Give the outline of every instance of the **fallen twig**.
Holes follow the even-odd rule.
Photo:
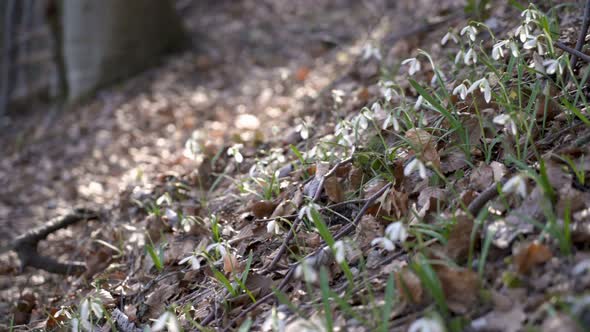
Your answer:
[[[589,63],[590,63],[590,56],[589,56],[582,52],[567,46],[564,44],[556,40],[555,44],[557,47],[573,55],[572,59],[572,70],[574,65],[573,63],[573,59],[577,59],[575,58],[578,57],[583,60]]]
[[[471,202],[468,206],[467,211],[473,216],[477,216],[483,207],[491,200],[498,196],[499,192],[497,187],[504,184],[506,180],[504,178],[498,182],[494,182],[491,186],[486,189]]]
[[[581,30],[579,34],[575,49],[575,51],[580,53],[584,55],[583,57],[578,54],[572,53],[573,56],[571,60],[571,66],[573,70],[577,62],[577,56],[583,59],[587,62],[589,62],[588,59],[584,59],[585,53],[581,52],[590,23],[590,0],[587,0],[585,7],[583,21]]]
[[[21,262],[21,268],[23,269],[28,266],[44,270],[52,273],[61,274],[77,274],[85,271],[84,263],[78,262],[69,262],[61,263],[49,257],[40,255],[37,250],[38,242],[44,239],[50,234],[60,229],[67,227],[80,221],[94,219],[98,219],[98,214],[94,211],[86,209],[76,209],[71,213],[61,217],[56,218],[43,225],[17,237],[9,246],[0,250],[1,253],[12,249],[17,253]]]

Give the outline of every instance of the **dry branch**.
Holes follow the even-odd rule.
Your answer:
[[[37,249],[38,242],[43,240],[50,234],[60,229],[65,228],[78,222],[98,218],[98,214],[94,211],[86,209],[75,209],[74,211],[64,216],[56,218],[43,225],[17,237],[9,246],[0,250],[1,253],[12,249],[17,253],[21,262],[21,268],[23,269],[28,266],[44,270],[52,273],[61,274],[78,274],[85,271],[84,263],[78,262],[59,262],[50,257],[40,255]]]

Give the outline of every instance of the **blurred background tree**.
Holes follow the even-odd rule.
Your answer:
[[[165,53],[181,49],[187,39],[180,18],[177,14],[172,0],[3,0],[0,5],[0,115],[10,106],[18,105],[21,100],[30,104],[32,99],[46,100],[50,98],[71,102],[90,95],[97,89],[111,84],[154,65]]]

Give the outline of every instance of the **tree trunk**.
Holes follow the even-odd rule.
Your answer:
[[[138,72],[155,63],[162,54],[176,50],[184,44],[185,37],[180,18],[176,15],[172,1],[166,0],[63,0],[62,26],[63,30],[63,51],[67,73],[68,97],[70,101],[89,95],[99,88]]]

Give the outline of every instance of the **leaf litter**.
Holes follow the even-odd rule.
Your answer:
[[[16,257],[3,254],[3,317],[13,317],[13,324],[48,329],[59,328],[75,321],[108,330],[100,310],[107,310],[119,329],[131,331],[163,322],[169,329],[177,324],[193,329],[199,324],[228,331],[246,323],[269,330],[268,326],[283,326],[285,330],[328,330],[329,325],[366,332],[377,328],[375,317],[388,317],[383,326],[401,330],[441,324],[472,330],[520,331],[530,328],[579,330],[588,325],[590,274],[587,241],[589,234],[588,146],[578,139],[588,134],[587,126],[570,133],[554,85],[533,98],[533,91],[523,91],[521,104],[533,106],[524,138],[511,135],[517,116],[504,116],[501,127],[494,122],[508,106],[488,99],[486,87],[499,78],[490,76],[469,87],[472,95],[445,99],[443,107],[458,108],[460,117],[441,116],[437,99],[429,98],[400,71],[384,78],[380,70],[411,57],[406,64],[415,82],[436,82],[438,68],[418,55],[416,48],[429,49],[429,56],[449,74],[453,61],[443,61],[448,50],[438,45],[443,29],[418,30],[390,45],[388,36],[411,25],[411,16],[445,18],[456,4],[447,0],[437,9],[402,0],[392,8],[378,1],[333,8],[330,1],[320,2],[328,14],[319,18],[305,4],[277,1],[266,7],[248,1],[218,6],[211,16],[192,21],[193,29],[216,26],[202,53],[187,53],[84,106],[74,115],[63,115],[68,131],[56,123],[44,135],[61,132],[81,143],[58,150],[56,142],[31,139],[24,151],[8,147],[1,170],[9,180],[0,207],[4,219],[44,220],[47,208],[55,216],[74,203],[93,204],[108,212],[108,218],[57,232],[40,248],[54,257],[71,257],[82,251],[86,260],[86,274],[63,279],[47,273],[27,270],[19,274]],[[496,35],[508,34],[521,13],[503,3],[491,10],[496,22],[485,21]],[[526,79],[544,79],[538,53],[532,53],[534,69]],[[461,17],[449,20],[444,27],[454,33],[469,22]],[[561,38],[575,39],[567,33],[576,23],[564,14]],[[187,19],[204,8],[197,4],[188,6]],[[310,20],[318,25],[309,31],[297,20]],[[345,23],[339,32],[323,21]],[[275,45],[270,40],[293,40],[293,45]],[[77,184],[51,183],[74,179],[84,173]],[[255,31],[243,38],[235,32],[244,29]],[[363,34],[382,46],[372,49]],[[365,22],[383,17],[369,30]],[[387,85],[393,81],[400,82],[397,90]],[[265,29],[286,24],[290,29]],[[162,76],[175,77],[172,86]],[[9,170],[20,167],[23,177]],[[507,96],[519,95],[510,86]],[[234,66],[238,58],[248,65]],[[521,155],[520,164],[509,159]],[[464,63],[475,60],[463,54]],[[373,315],[383,307],[390,311]]]

